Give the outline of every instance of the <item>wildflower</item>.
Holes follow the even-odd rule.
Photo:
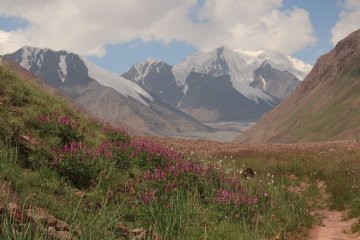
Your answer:
[[[150,191],[143,192],[140,197],[140,199],[144,204],[148,204],[152,201],[156,199],[156,192],[153,190],[148,190]]]

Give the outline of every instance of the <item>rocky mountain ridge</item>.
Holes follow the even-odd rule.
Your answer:
[[[244,142],[295,142],[318,141],[326,141],[349,140],[360,139],[360,30],[357,30],[338,43],[333,50],[319,58],[314,67],[308,75],[293,94],[274,109],[265,115],[258,121],[254,127],[239,136],[238,140]]]
[[[138,83],[150,92],[172,105],[175,106],[199,120],[205,122],[234,121],[241,121],[256,120],[279,103],[283,99],[290,95],[312,67],[298,60],[274,51],[257,51],[257,52],[234,50],[226,46],[222,46],[212,51],[206,52],[201,51],[189,56],[173,67],[159,60],[149,59],[135,65],[121,76]],[[167,95],[172,96],[171,100]]]

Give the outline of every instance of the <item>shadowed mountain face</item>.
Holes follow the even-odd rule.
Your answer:
[[[258,119],[266,112],[270,110],[282,100],[291,94],[300,82],[298,77],[302,77],[307,73],[311,66],[277,52],[269,51],[262,51],[254,52],[233,50],[225,45],[210,52],[199,52],[187,57],[180,63],[173,67],[163,62],[152,59],[148,59],[131,67],[131,69],[122,76],[142,86],[151,93],[160,99],[178,108],[199,120],[205,122],[234,121],[253,121]]]
[[[176,107],[178,103],[184,95],[181,87],[176,83],[174,75],[172,73],[172,66],[169,65],[163,62],[149,59],[143,64],[136,64],[132,66],[130,70],[122,75],[126,79],[132,80],[141,86],[145,89],[165,102],[171,105]]]
[[[210,131],[211,129],[175,108],[157,98],[152,96],[138,85],[119,76],[99,68],[75,54],[65,52],[65,51],[56,52],[46,49],[42,49],[25,47],[12,54],[8,54],[3,57],[10,61],[17,63],[37,76],[47,83],[59,90],[99,118],[115,125],[126,126],[142,133],[160,134],[167,135],[176,132],[195,131]]]
[[[333,50],[319,58],[316,64],[309,74],[297,89],[291,96],[270,112],[263,116],[259,122],[252,128],[239,137],[239,141],[248,142],[288,142],[323,141],[360,139],[360,29],[351,34],[343,40],[339,42]]]
[[[40,49],[28,47],[25,47],[12,54],[5,55],[4,57],[8,60],[19,64],[26,69],[43,79],[49,84],[57,88],[59,88],[70,85],[87,85],[92,81],[87,74],[87,69],[84,63],[79,56],[74,54],[63,51],[56,52],[46,49]],[[66,71],[61,64],[66,64]]]
[[[249,99],[237,91],[233,88],[230,80],[230,76],[226,75],[215,77],[205,74],[193,72],[189,74],[187,81],[188,89],[179,107],[184,111],[200,120],[205,121],[217,122],[222,121],[231,121],[255,119],[259,118],[264,112],[271,110],[278,102],[271,99],[269,100],[273,102],[266,102],[260,99],[256,102]]]
[[[253,82],[251,82],[250,86],[261,90],[267,93],[280,99],[284,99],[293,93],[298,85],[300,84],[300,80],[293,75],[287,71],[281,71],[274,68],[266,61],[258,68],[254,72],[254,78]]]

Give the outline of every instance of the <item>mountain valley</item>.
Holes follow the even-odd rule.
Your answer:
[[[273,108],[293,91],[312,66],[273,51],[261,51],[255,52],[232,50],[226,45],[209,52],[199,52],[186,58],[180,63],[173,67],[162,61],[150,58],[141,63],[134,64],[129,71],[121,75],[107,71],[97,66],[88,60],[76,54],[63,51],[56,52],[49,49],[26,47],[20,49],[14,53],[5,55],[4,59],[18,64],[64,94],[98,118],[117,126],[126,127],[140,134],[174,136],[190,138],[200,138],[227,141],[233,140],[239,132],[246,130],[254,121]]]

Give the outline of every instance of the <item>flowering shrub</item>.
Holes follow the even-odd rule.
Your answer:
[[[131,141],[128,143],[120,141],[105,141],[95,148],[91,148],[80,142],[71,141],[71,142],[65,144],[62,148],[57,151],[57,163],[56,168],[60,175],[64,177],[72,183],[75,187],[85,188],[91,185],[98,175],[98,166],[100,160],[111,161],[115,162],[117,167],[122,170],[127,170],[133,167],[139,167],[145,169],[155,169],[155,173],[160,173],[160,169],[165,166],[170,162],[181,158],[165,148],[160,147],[148,141]],[[51,121],[51,117],[45,116],[42,121],[46,122]],[[65,125],[70,124],[66,119],[62,119],[62,121]]]
[[[149,169],[162,168],[168,165],[169,162],[175,162],[182,158],[181,156],[169,149],[156,144],[147,139],[132,139],[129,145],[130,150],[131,148],[132,153],[131,157],[134,159],[139,167]]]
[[[121,142],[126,143],[130,142],[130,137],[129,135],[124,128],[115,128],[108,124],[105,124],[102,128],[102,130],[105,134],[106,135],[108,140],[113,141],[117,141]]]
[[[90,186],[96,179],[99,173],[98,162],[93,156],[94,156],[93,152],[85,145],[81,143],[71,142],[65,145],[58,154],[58,163],[56,169],[60,175],[67,179],[71,184],[78,188],[86,188]]]
[[[95,148],[90,148],[83,143],[72,141],[64,145],[61,149],[57,151],[57,161],[56,168],[60,175],[64,177],[68,180],[75,186],[81,188],[85,188],[91,185],[95,180],[98,174],[98,167],[100,160],[111,161],[115,162],[117,167],[122,170],[128,170],[133,167],[147,169],[155,169],[155,173],[161,174],[163,167],[168,165],[172,161],[176,161],[180,158],[168,149],[160,147],[148,141],[132,141],[128,142],[116,141],[112,139],[114,141],[105,141]],[[47,116],[43,116],[42,122],[52,122],[51,117]],[[63,124],[67,125],[71,123],[65,119],[61,119]]]
[[[106,159],[106,160],[115,162],[118,167],[123,170],[127,170],[131,168],[132,166],[132,160],[130,157],[131,153],[131,149],[129,148],[129,144],[118,141],[114,142],[105,141],[107,142],[104,142],[98,146],[95,152],[95,157]]]
[[[242,176],[227,176],[211,165],[204,165],[198,162],[187,160],[176,155],[172,158],[165,157],[160,164],[155,164],[156,167],[151,168],[144,172],[143,176],[136,181],[135,188],[140,204],[147,205],[153,202],[160,204],[167,205],[170,198],[175,192],[182,191],[195,192],[202,204],[207,205],[211,204],[212,208],[218,212],[219,219],[229,218],[233,220],[251,219],[259,206],[263,204],[259,197],[248,194],[241,184]],[[174,156],[165,154],[161,156]],[[148,161],[152,161],[151,157]]]
[[[255,212],[257,205],[259,202],[257,196],[251,196],[247,195],[245,191],[233,191],[226,189],[220,189],[215,190],[214,195],[213,201],[219,213],[219,218],[229,218],[235,220],[240,220],[244,219],[249,220]]]
[[[71,120],[68,116],[59,114],[55,112],[48,114],[40,114],[37,116],[36,123],[37,128],[40,130],[40,135],[43,137],[49,135],[56,135],[61,139],[61,143],[64,144],[70,143],[72,141],[82,141],[84,138],[80,129],[80,124]]]

